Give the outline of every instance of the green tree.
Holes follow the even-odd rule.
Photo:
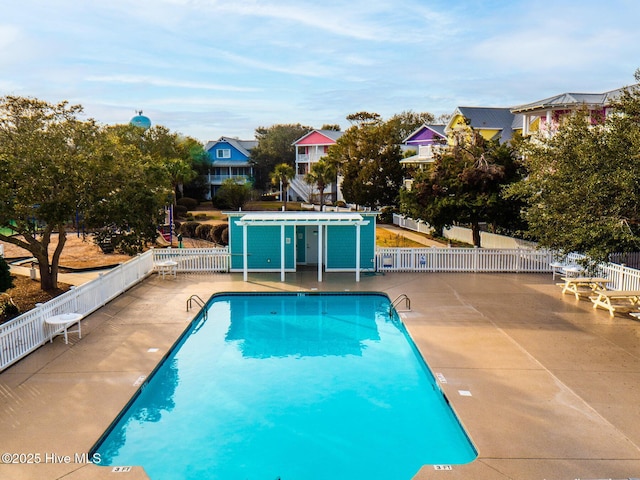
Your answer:
[[[13,287],[14,286],[13,282],[13,278],[11,275],[9,266],[3,257],[0,257],[0,294]]]
[[[346,117],[353,125],[329,148],[326,161],[338,166],[343,178],[341,189],[344,197],[347,202],[370,207],[376,207],[396,204],[403,178],[402,167],[399,163],[402,157],[393,126],[383,122],[378,114],[366,112],[360,112]]]
[[[434,119],[434,115],[428,112],[417,113],[410,110],[393,115],[387,122],[394,131],[397,143],[401,143],[411,134],[424,125],[433,123]]]
[[[80,120],[81,106],[71,106],[66,102],[51,104],[37,99],[9,96],[0,99],[0,227],[12,227],[20,236],[0,235],[0,239],[23,248],[36,258],[39,268],[42,289],[56,289],[60,256],[66,243],[66,235],[72,219],[79,213],[84,217],[87,226],[99,226],[115,223],[130,230],[131,234],[143,236],[148,233],[134,220],[159,215],[158,209],[168,196],[168,178],[164,169],[155,167],[149,159],[141,154],[138,147],[112,138],[92,120]],[[57,247],[49,252],[53,233],[58,235]],[[109,211],[119,216],[99,214]]]
[[[319,161],[312,164],[311,167],[310,172],[306,174],[305,181],[309,184],[317,187],[319,193],[320,209],[324,206],[324,191],[327,186],[336,180],[337,170],[335,164],[332,163],[324,159],[320,159]]]
[[[197,169],[205,160],[206,154],[201,143],[190,137],[186,137],[174,132],[161,125],[157,125],[147,129],[129,125],[117,125],[108,128],[119,135],[121,143],[135,146],[152,161],[164,167],[169,175],[174,193],[174,201],[183,196],[183,186],[196,178],[198,174]]]
[[[438,156],[430,168],[417,172],[410,191],[403,191],[402,195],[401,210],[415,218],[419,218],[427,222],[439,232],[457,222],[471,225],[474,245],[480,247],[480,222],[486,222],[513,229],[519,222],[520,203],[514,200],[505,200],[501,194],[505,186],[522,178],[523,171],[512,146],[494,141],[488,141],[472,129],[459,133],[456,143],[444,153]]]
[[[115,248],[123,253],[134,254],[143,251],[146,244],[155,240],[158,234],[157,227],[164,222],[164,208],[173,198],[171,176],[166,167],[165,159],[154,158],[148,149],[129,144],[126,138],[123,142],[122,130],[117,127],[104,127],[101,131],[100,141],[94,146],[95,160],[88,168],[94,168],[101,172],[101,180],[92,187],[93,194],[80,206],[87,225],[90,229],[98,229],[93,239],[98,243],[108,237]]]
[[[233,210],[241,210],[251,198],[252,194],[252,187],[250,183],[246,182],[238,182],[232,178],[231,178],[223,181],[223,182],[217,193],[216,197],[224,206]]]
[[[542,246],[565,253],[576,252],[585,253],[593,262],[606,261],[610,253],[640,251],[640,184],[637,173],[640,169],[640,88],[631,86],[614,105],[616,113],[607,116],[603,123],[597,125],[585,110],[574,113],[559,128],[552,138],[535,137],[524,143],[522,148],[528,173],[527,177],[507,190],[510,196],[526,200],[525,216],[529,226],[528,234]],[[640,74],[636,71],[636,80],[640,82]]]
[[[270,173],[274,171],[276,165],[283,163],[293,166],[295,163],[295,149],[293,142],[310,132],[313,128],[296,124],[278,124],[270,127],[260,127],[256,129],[255,133],[258,144],[251,152],[251,162],[254,168],[255,188],[261,190],[266,189],[270,179]]]
[[[293,167],[286,163],[283,163],[276,165],[273,171],[270,176],[272,184],[275,186],[281,186],[282,199],[284,208],[286,210],[287,201],[288,193],[288,188],[290,181],[295,175],[295,171]]]

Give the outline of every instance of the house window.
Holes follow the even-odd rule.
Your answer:
[[[231,150],[229,149],[218,149],[216,152],[216,158],[221,159],[227,159],[231,158]]]

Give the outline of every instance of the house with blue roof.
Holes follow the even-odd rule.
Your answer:
[[[455,132],[471,127],[487,140],[497,140],[501,143],[505,143],[511,140],[513,133],[522,129],[523,118],[521,114],[512,112],[511,108],[493,107],[457,107],[454,112],[444,130],[450,143],[452,143]]]
[[[206,178],[209,186],[209,199],[216,195],[218,190],[225,180],[232,179],[239,183],[244,183],[253,180],[253,167],[250,161],[251,150],[259,143],[255,140],[241,140],[234,138],[222,136],[219,140],[208,142],[204,148],[209,158],[208,174]]]

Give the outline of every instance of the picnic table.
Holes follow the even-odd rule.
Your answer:
[[[640,306],[640,290],[630,291],[632,290],[622,290],[618,291],[610,290],[597,290],[596,295],[589,297],[593,303],[593,308],[601,307],[609,311],[612,318],[617,311],[626,312],[637,310]]]
[[[573,263],[557,262],[553,262],[549,264],[552,270],[552,277],[554,280],[556,276],[560,275],[573,276],[577,276],[585,270],[582,266]]]
[[[558,285],[563,286],[562,294],[571,293],[575,295],[576,299],[580,299],[581,296],[590,296],[600,290],[606,290],[606,284],[610,281],[606,278],[598,277],[562,277],[563,283],[559,283]]]

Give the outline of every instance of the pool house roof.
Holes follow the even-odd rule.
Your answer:
[[[359,213],[351,212],[285,212],[255,212],[247,213],[234,222],[238,225],[250,225],[254,226],[263,225],[302,225],[306,224],[313,225],[367,225],[370,221],[364,219]],[[236,215],[240,212],[232,212]],[[230,212],[224,212],[229,214]]]

